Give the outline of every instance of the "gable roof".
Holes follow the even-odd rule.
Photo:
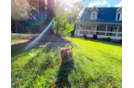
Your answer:
[[[119,7],[97,7],[99,11],[98,13],[98,17],[97,20],[90,20],[89,16],[90,18],[90,15],[91,11],[89,11],[93,8],[85,8],[82,15],[80,19],[80,22],[88,22],[97,23],[95,22],[100,23],[122,23],[122,21],[115,21],[116,11]]]
[[[122,6],[115,11],[118,12],[122,7]]]
[[[98,11],[97,7],[95,6],[91,8],[90,10],[91,12],[94,8]]]

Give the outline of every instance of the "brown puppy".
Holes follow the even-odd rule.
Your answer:
[[[62,60],[61,62],[62,64],[66,62],[67,60],[73,56],[73,54],[72,50],[73,46],[70,48],[59,48],[61,52],[61,56]]]

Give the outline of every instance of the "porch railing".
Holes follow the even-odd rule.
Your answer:
[[[81,34],[85,35],[83,34],[91,35],[95,34],[99,35],[99,34],[96,33],[99,32],[97,33],[101,32],[99,33],[104,33],[104,35],[100,35],[101,36],[107,36],[107,33],[112,33],[110,34],[115,33],[115,37],[116,36],[120,35],[118,34],[122,35],[122,32],[118,32],[106,31],[102,31],[90,30],[85,30],[77,29],[76,32],[76,34]],[[110,36],[110,35],[109,34],[109,36]]]

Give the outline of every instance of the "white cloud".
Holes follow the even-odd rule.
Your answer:
[[[114,7],[121,7],[122,5],[122,0],[121,2],[115,5]]]
[[[88,7],[94,7],[92,6],[101,7],[110,7],[110,4],[105,1],[101,2],[100,1],[101,0],[96,1],[92,3],[90,3]]]

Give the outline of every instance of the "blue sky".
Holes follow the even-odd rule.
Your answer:
[[[91,7],[95,5],[97,7],[118,7],[122,6],[122,0],[84,0],[86,1],[82,0],[61,0],[62,3],[66,4],[72,7],[74,7],[70,4],[76,2],[80,2],[81,1],[83,6],[85,7],[83,8],[90,7]],[[60,1],[60,0],[59,0],[59,1]]]
[[[86,0],[85,2],[82,0],[75,0],[78,1],[82,1],[82,5],[84,6],[83,10],[82,10],[80,15],[81,15],[84,9],[88,7],[94,7],[92,6],[101,7],[121,7],[122,5],[122,0]]]
[[[122,5],[122,0],[86,0],[86,2],[83,2],[83,0],[81,0],[84,7],[92,7],[94,5],[98,7],[114,7],[117,6],[115,7],[119,6],[118,7]],[[78,1],[79,0],[77,0],[77,1]]]
[[[61,0],[62,2],[63,3],[70,6],[71,7],[72,7],[74,6],[70,3],[79,2],[81,1],[83,6],[84,6],[84,7],[80,13],[80,17],[83,12],[85,8],[94,7],[92,6],[101,7],[121,7],[122,5],[122,0],[84,0],[86,1],[82,0]],[[68,9],[67,7],[66,10]]]

